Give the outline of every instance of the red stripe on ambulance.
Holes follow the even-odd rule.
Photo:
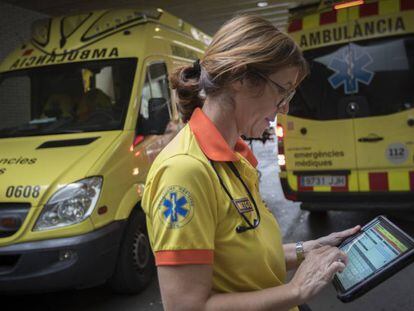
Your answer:
[[[408,10],[414,10],[414,1],[412,0],[400,0],[400,9],[401,11]]]
[[[359,18],[371,16],[379,15],[379,2],[374,2],[370,3],[365,3],[358,6]],[[334,10],[329,11],[320,13],[319,16],[319,25],[325,25],[330,24],[337,23],[337,14],[338,10]],[[296,18],[289,23],[288,32],[290,33],[303,30],[303,22],[302,18]],[[414,0],[400,0],[400,10],[403,11],[410,10],[414,10]]]
[[[320,14],[320,17],[319,24],[322,25],[333,23],[336,23],[337,21],[337,12],[338,11],[335,10],[326,12]]]
[[[302,30],[303,26],[303,24],[302,19],[296,19],[291,22],[290,23],[288,29],[288,33]]]
[[[379,11],[378,4],[378,2],[373,2],[375,3],[368,3],[364,4],[359,7],[359,16],[362,17],[370,16],[374,15],[378,15]]]
[[[374,173],[369,173],[369,186],[370,190],[375,191],[387,191],[389,190],[388,177],[388,173],[386,172],[378,172]]]
[[[410,171],[409,174],[410,186],[410,190],[413,191],[414,191],[414,171]]]

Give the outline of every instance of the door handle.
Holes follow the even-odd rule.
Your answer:
[[[385,138],[377,136],[376,135],[374,136],[362,137],[357,140],[360,142],[376,142],[381,141]]]

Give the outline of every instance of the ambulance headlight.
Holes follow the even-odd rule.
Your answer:
[[[80,180],[76,182],[69,184],[55,192],[45,205],[33,229],[35,231],[54,229],[79,223],[86,219],[91,214],[97,203],[102,187],[102,177],[97,177],[97,176]]]

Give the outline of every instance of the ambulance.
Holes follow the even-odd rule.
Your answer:
[[[414,211],[414,0],[343,1],[324,1],[317,7],[303,7],[293,12],[287,31],[300,46],[310,66],[310,74],[301,85],[291,104],[288,116],[279,116],[277,125],[278,149],[278,163],[280,167],[280,180],[286,199],[302,202],[300,208],[316,212],[324,212],[328,210],[397,210]]]
[[[147,234],[144,215],[140,204],[147,173],[154,158],[183,126],[168,81],[168,75],[178,66],[191,63],[202,55],[211,38],[182,20],[160,9],[145,8],[106,10],[40,20],[33,24],[31,41],[21,46],[5,58],[0,64],[0,292],[20,292],[53,291],[71,288],[84,288],[106,283],[119,293],[137,293],[149,283],[155,269]]]

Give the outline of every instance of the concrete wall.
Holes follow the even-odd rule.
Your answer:
[[[48,16],[32,11],[28,10],[8,4],[0,2],[0,61],[9,53],[17,47],[21,46],[22,43],[30,39],[30,28],[33,21],[46,17]]]
[[[19,48],[22,44],[30,39],[31,31],[31,25],[33,21],[46,17],[45,15],[8,4],[0,2],[0,62],[12,51],[16,48]],[[29,121],[30,115],[30,87],[28,78],[19,78],[6,81],[0,85],[0,129],[4,127],[16,125],[19,123]]]

